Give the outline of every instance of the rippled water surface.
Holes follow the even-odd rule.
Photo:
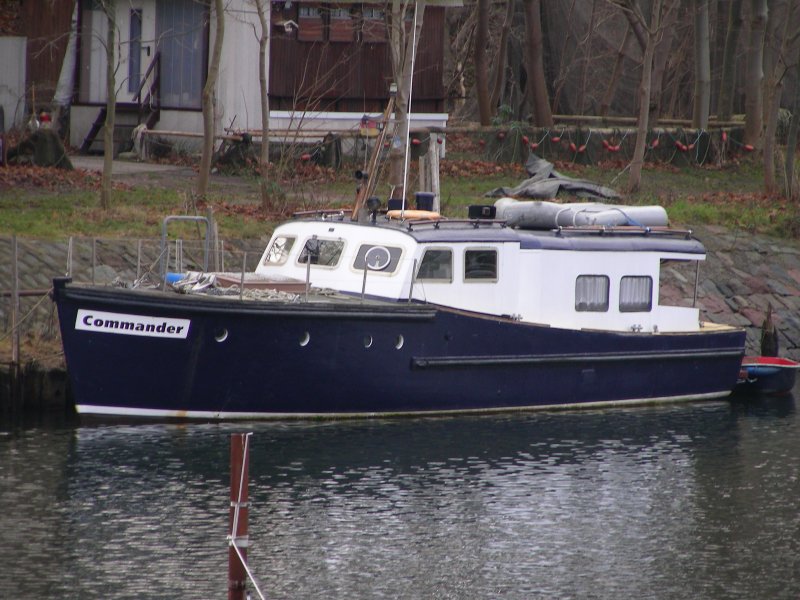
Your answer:
[[[251,477],[250,564],[268,598],[614,598],[800,598],[800,424],[792,398],[587,412],[379,421],[229,425],[154,425],[35,429],[0,434],[0,598],[150,599],[226,597],[229,439],[232,432],[252,431]]]

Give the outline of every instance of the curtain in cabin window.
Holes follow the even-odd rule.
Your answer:
[[[649,312],[652,307],[652,278],[648,276],[626,276],[621,278],[620,289],[619,308],[620,312]]]
[[[196,0],[172,0],[158,2],[156,15],[158,44],[161,55],[161,107],[166,108],[200,109],[202,89],[205,80],[204,66],[206,43],[206,24],[208,16],[207,3]]]
[[[604,312],[608,310],[609,304],[609,277],[602,275],[581,275],[576,279],[575,296],[575,310],[581,312]]]

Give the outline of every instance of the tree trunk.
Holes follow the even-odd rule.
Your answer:
[[[637,193],[641,186],[641,176],[644,160],[645,148],[649,122],[649,112],[653,59],[657,38],[661,32],[661,12],[662,0],[652,0],[650,27],[648,29],[647,43],[644,51],[641,83],[639,89],[639,112],[637,122],[637,133],[634,152],[630,167],[630,172],[628,189],[629,193]]]
[[[795,180],[795,156],[798,139],[798,130],[800,127],[800,49],[795,59],[795,84],[794,99],[792,107],[792,115],[787,136],[787,143],[784,170],[785,187],[784,192],[785,197],[791,199],[795,199],[800,195],[800,191]]]
[[[506,61],[509,33],[512,26],[514,8],[515,4],[514,0],[506,0],[506,11],[505,18],[501,32],[496,62],[496,66],[490,99],[490,103],[491,111],[495,113],[500,103],[507,67]]]
[[[632,29],[629,23],[622,42],[618,49],[612,74],[602,101],[600,111],[600,116],[607,117],[620,79],[622,74],[622,69],[625,57],[626,49],[632,37]]]
[[[390,154],[390,176],[393,199],[405,199],[405,164],[408,141],[409,112],[413,85],[412,63],[422,28],[426,4],[425,0],[420,0],[415,3],[416,29],[406,36],[405,30],[403,9],[406,5],[398,0],[394,0],[392,4],[390,53],[394,78],[397,88],[395,104],[397,114],[394,138],[391,143]]]
[[[198,177],[196,194],[200,198],[204,198],[207,193],[210,171],[215,139],[215,88],[218,77],[224,36],[224,13],[223,0],[214,0],[214,12],[216,19],[215,39],[207,77],[202,93],[202,105],[204,132],[202,154]]]
[[[697,129],[707,129],[710,107],[711,74],[710,57],[709,11],[708,0],[694,0],[694,56],[695,70],[693,114],[692,126]]]
[[[527,71],[529,76],[527,86],[531,98],[535,125],[539,127],[552,127],[554,123],[550,106],[544,69],[543,50],[543,36],[541,22],[541,7],[540,0],[524,0],[525,16],[528,44],[528,60]]]
[[[717,111],[719,119],[725,121],[730,119],[733,113],[734,94],[736,81],[736,54],[742,21],[741,14],[742,0],[730,0],[727,29],[724,48],[722,72],[721,76]]]
[[[745,90],[745,120],[744,143],[758,148],[762,146],[763,99],[762,84],[764,74],[763,67],[764,42],[767,18],[767,0],[751,0],[752,9],[750,32],[747,51],[747,72]]]
[[[269,80],[269,61],[271,13],[269,5],[265,6],[265,0],[255,0],[257,10],[261,28],[259,39],[259,82],[261,105],[261,149],[259,165],[260,175],[259,181],[262,211],[267,212],[272,208],[270,189],[268,182],[269,152]]]
[[[769,59],[764,61],[769,65],[764,78],[764,108],[763,159],[765,191],[769,194],[775,194],[778,190],[775,168],[776,136],[777,126],[784,79],[788,68],[786,60],[794,40],[789,34],[790,24],[793,20],[787,2],[776,2],[769,17],[770,47],[768,51]]]
[[[672,4],[668,4],[665,17],[668,21],[662,28],[658,42],[654,50],[654,61],[651,67],[651,76],[649,100],[649,114],[648,119],[651,127],[656,123],[661,114],[661,100],[664,74],[668,60],[672,54],[672,46],[674,35],[676,16],[676,0],[672,0]],[[641,13],[634,0],[614,0],[614,4],[621,4],[625,15],[634,34],[642,52],[644,54],[649,37],[647,26],[641,19]]]
[[[578,42],[571,34],[571,28],[568,27],[563,33],[561,47],[558,53],[559,67],[557,75],[552,83],[553,93],[553,97],[551,105],[551,110],[556,113],[561,110],[561,106],[560,102],[563,89],[566,84],[569,77],[569,72],[576,59]],[[566,22],[572,22],[575,11],[575,5],[577,0],[571,0],[567,13],[565,17]],[[567,110],[564,112],[571,112]]]
[[[115,64],[116,6],[115,0],[105,0],[103,4],[107,19],[106,52],[106,92],[107,96],[106,109],[106,116],[104,126],[104,153],[103,170],[101,179],[100,200],[100,205],[103,210],[110,210],[111,202],[112,174],[114,151],[114,135],[116,104]]]
[[[653,70],[651,76],[651,86],[649,114],[649,127],[654,128],[662,114],[662,102],[664,75],[668,60],[674,57],[673,44],[677,18],[676,1],[672,0],[665,10],[664,21],[661,25],[661,33],[654,49]]]
[[[583,59],[582,63],[580,83],[576,105],[578,115],[583,115],[584,113],[586,101],[585,102],[588,69],[591,57],[592,47],[592,41],[595,28],[597,9],[597,0],[593,0],[591,10],[587,34],[583,39],[582,48]]]
[[[486,54],[486,48],[488,41],[488,25],[490,13],[490,0],[477,0],[476,6],[477,16],[476,33],[474,49],[475,87],[479,113],[479,121],[482,126],[490,125],[493,109],[490,104],[488,81],[488,64]]]

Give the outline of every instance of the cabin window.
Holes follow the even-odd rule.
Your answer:
[[[387,38],[384,11],[376,7],[368,7],[364,6],[362,10],[362,38],[363,42],[370,43],[385,42]]]
[[[274,266],[284,264],[287,260],[291,250],[295,241],[295,237],[279,236],[274,240],[269,249],[263,262],[264,266]]]
[[[575,310],[579,312],[604,312],[608,311],[609,305],[609,277],[602,275],[579,275],[576,281],[575,294]]]
[[[452,252],[448,249],[427,249],[418,268],[416,280],[441,281],[452,282]]]
[[[493,249],[476,249],[474,250],[466,250],[465,254],[464,271],[464,280],[497,280],[497,251]]]
[[[619,312],[649,312],[652,308],[652,289],[653,285],[652,278],[648,276],[623,276],[620,282]]]
[[[365,259],[370,271],[379,271],[385,273],[391,273],[395,271],[399,263],[402,252],[402,248],[377,245],[363,244],[359,248],[352,267],[362,272],[365,266]]]
[[[324,41],[324,26],[321,8],[317,6],[311,6],[300,4],[298,10],[298,35],[297,39],[300,41]]]
[[[336,267],[341,257],[344,246],[344,242],[340,240],[328,240],[324,239],[310,238],[306,242],[298,258],[298,263],[305,264],[310,262],[310,264],[328,267]]]

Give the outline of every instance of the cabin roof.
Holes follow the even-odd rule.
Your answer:
[[[487,226],[477,226],[473,223],[449,224],[442,223],[439,227],[427,224],[423,226],[412,224],[407,233],[420,243],[469,243],[518,242],[521,249],[589,251],[682,253],[704,255],[705,249],[702,243],[691,236],[690,232],[665,230],[643,230],[639,228],[614,228],[598,229],[594,228],[576,229],[565,228],[558,230],[527,230],[504,227],[499,225]]]

